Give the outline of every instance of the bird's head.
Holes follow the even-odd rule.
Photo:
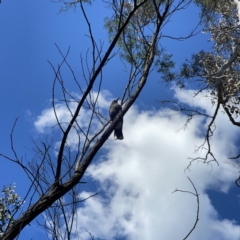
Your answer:
[[[118,103],[119,98],[118,98],[114,100],[113,99],[112,103]]]

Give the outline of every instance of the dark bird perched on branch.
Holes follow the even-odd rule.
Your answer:
[[[122,112],[122,108],[120,104],[118,104],[118,99],[114,100],[113,100],[110,106],[109,110],[109,114],[112,121],[114,120],[114,119],[121,110]],[[123,122],[123,118],[122,116],[119,120],[119,121],[117,125],[114,130],[114,136],[115,140],[117,139],[122,140],[124,138],[123,135],[122,130]]]

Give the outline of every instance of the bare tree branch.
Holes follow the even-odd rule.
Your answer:
[[[199,195],[195,186],[191,179],[188,177],[187,177],[190,182],[191,183],[193,188],[194,188],[194,192],[187,191],[183,190],[179,190],[177,189],[172,193],[179,192],[188,193],[194,195],[196,198],[197,202],[197,206],[196,219],[192,228],[183,240],[187,239],[194,230],[196,227],[199,220],[199,210],[200,208]]]

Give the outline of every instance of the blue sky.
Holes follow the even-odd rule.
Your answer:
[[[238,175],[237,168],[225,163],[226,158],[237,152],[235,143],[232,139],[237,140],[237,129],[230,125],[226,117],[220,115],[218,121],[219,125],[213,145],[219,159],[220,166],[213,164],[213,170],[208,166],[196,163],[189,172],[184,172],[190,157],[194,156],[194,148],[202,142],[201,134],[205,126],[200,118],[194,120],[186,130],[177,131],[183,126],[186,117],[161,109],[157,101],[174,97],[184,103],[191,102],[191,106],[196,106],[211,112],[211,102],[191,99],[193,92],[174,89],[162,84],[159,75],[152,73],[146,86],[133,108],[126,115],[124,125],[125,140],[121,142],[108,141],[104,148],[106,154],[94,161],[86,175],[93,183],[85,186],[81,196],[86,197],[92,192],[100,190],[105,194],[89,200],[79,209],[81,225],[78,230],[80,235],[87,229],[100,239],[157,239],[182,239],[191,227],[194,220],[196,206],[194,198],[181,193],[170,194],[177,188],[192,191],[186,176],[191,177],[200,194],[201,212],[199,224],[190,239],[239,239],[240,226],[238,189],[233,182]],[[62,59],[54,43],[65,53],[70,45],[69,61],[78,78],[81,79],[80,52],[84,56],[91,45],[87,36],[87,27],[78,9],[59,14],[60,4],[37,0],[11,1],[3,0],[0,6],[0,94],[1,123],[0,152],[11,156],[9,135],[15,119],[19,118],[14,134],[15,147],[19,155],[30,160],[34,154],[29,150],[32,146],[31,138],[44,139],[47,135],[56,134],[45,130],[54,123],[46,118],[46,112],[51,110],[51,94],[54,75],[48,61],[56,66]],[[121,96],[126,75],[120,62],[116,57],[104,70],[103,75],[104,79],[102,97],[100,104],[106,112],[112,98]],[[211,48],[206,35],[201,34],[191,39],[183,42],[166,39],[161,43],[173,54],[179,68],[182,61],[198,50]],[[28,188],[28,181],[20,167],[0,157],[0,187],[16,182],[18,194],[23,197]],[[179,12],[170,22],[166,32],[175,36],[186,34],[198,21],[198,11],[192,7],[183,14]],[[101,1],[95,1],[87,9],[96,39],[104,41],[104,50],[108,45],[107,34],[103,27],[104,19],[110,12],[101,6]],[[33,222],[30,227],[27,225],[19,239],[47,239],[43,231]],[[70,80],[67,84],[69,91],[75,91],[75,86]],[[145,173],[145,169],[149,169],[150,174]],[[98,221],[103,221],[100,229]],[[109,205],[104,204],[108,199]],[[83,234],[84,239],[88,238]]]

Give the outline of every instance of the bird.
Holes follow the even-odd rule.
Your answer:
[[[122,108],[120,104],[118,104],[118,100],[120,98],[118,98],[114,100],[113,100],[110,106],[109,111],[110,118],[113,122],[114,119],[121,110],[122,112]],[[114,130],[114,138],[115,140],[119,139],[117,140],[122,140],[124,139],[122,131],[123,122],[123,118],[122,116],[119,120],[118,124],[117,125]]]

